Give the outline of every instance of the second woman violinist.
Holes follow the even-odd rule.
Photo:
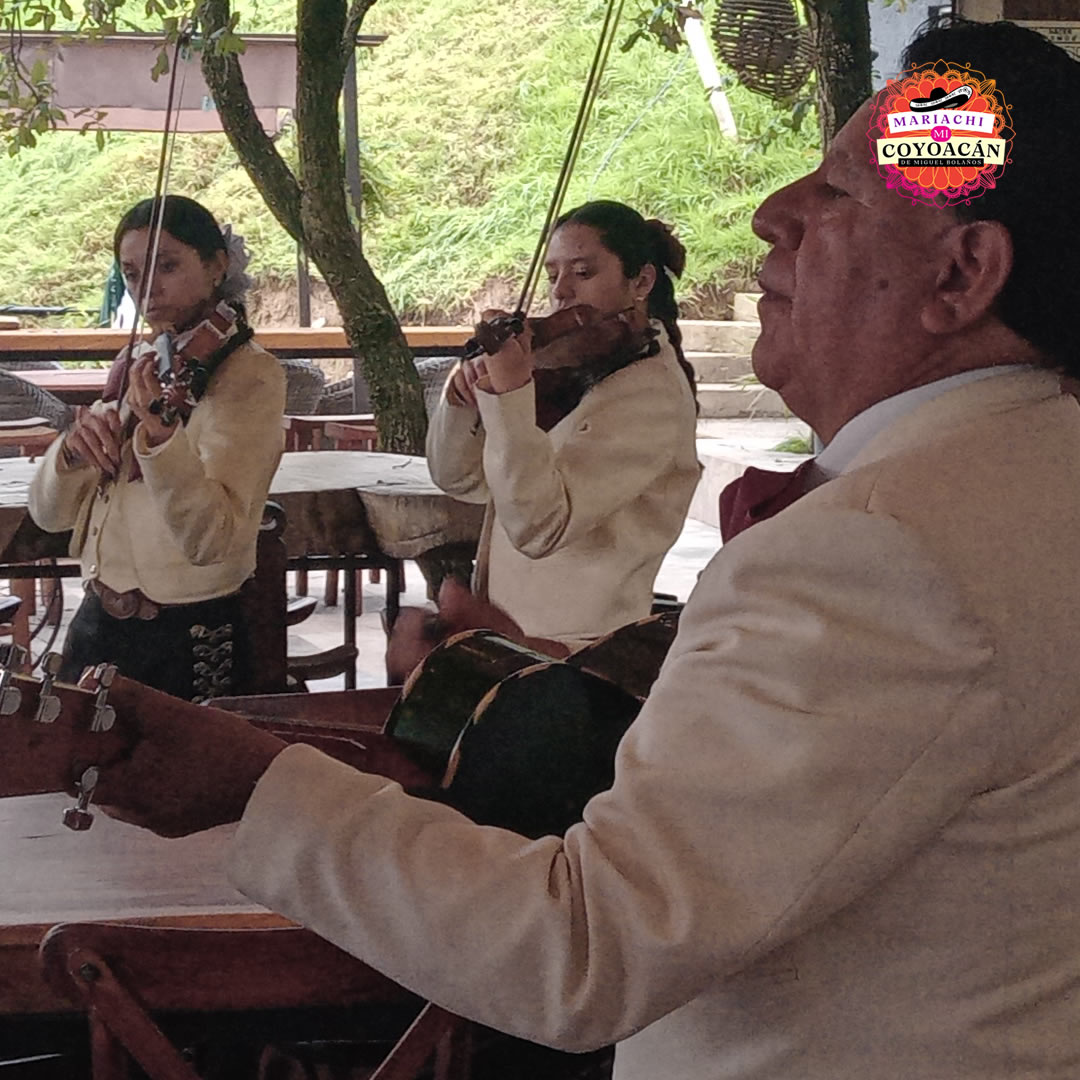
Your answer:
[[[226,238],[211,214],[197,202],[178,195],[163,199],[156,267],[147,290],[140,289],[157,218],[155,200],[141,201],[124,215],[115,233],[114,250],[130,293],[144,293],[143,313],[154,337],[153,344],[138,343],[130,359],[126,349],[113,364],[103,399],[79,413],[73,427],[50,448],[32,482],[29,507],[33,519],[47,531],[73,530],[71,554],[80,558],[87,593],[70,626],[60,678],[73,682],[87,666],[110,661],[125,675],[179,697],[197,700],[234,692],[246,661],[239,589],[254,570],[257,534],[270,482],[281,455],[285,381],[281,363],[251,340],[237,283],[243,267],[231,268]]]
[[[478,555],[472,595],[448,585],[440,595],[440,613],[450,626],[492,625],[502,611],[508,618],[495,627],[558,656],[650,613],[654,580],[663,558],[680,533],[700,472],[695,445],[696,407],[692,371],[682,355],[672,277],[683,270],[685,251],[667,227],[618,202],[598,201],[582,205],[557,219],[545,262],[554,313],[580,305],[651,328],[641,339],[640,349],[579,382],[578,400],[546,431],[536,378],[529,330],[511,338],[493,355],[461,362],[452,373],[428,431],[427,454],[432,478],[446,493],[464,501],[490,504]]]

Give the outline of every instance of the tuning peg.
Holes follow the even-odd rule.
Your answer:
[[[43,672],[39,696],[38,707],[34,717],[35,722],[43,724],[52,724],[60,714],[61,706],[59,697],[52,693],[53,684],[60,670],[63,661],[62,654],[51,652],[44,656],[41,662],[41,667]]]
[[[115,709],[107,703],[108,692],[117,671],[116,665],[106,664],[98,664],[94,671],[94,679],[98,686],[94,707],[94,711],[90,731],[95,732],[107,732],[112,728],[116,718]]]
[[[23,671],[29,654],[27,649],[14,643],[7,643],[0,646],[0,667],[14,671]]]
[[[0,646],[0,716],[13,715],[20,707],[22,695],[18,687],[11,684],[14,670],[23,666],[27,653],[26,649],[13,644]]]
[[[75,831],[85,831],[90,828],[95,817],[88,809],[100,773],[96,766],[90,766],[83,772],[77,785],[78,793],[77,804],[65,810],[63,814],[62,821],[65,826]]]

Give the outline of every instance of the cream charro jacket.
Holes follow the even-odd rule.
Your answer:
[[[618,1040],[617,1080],[1075,1080],[1080,1068],[1080,408],[1047,373],[1025,373],[966,384],[914,409],[872,440],[845,473],[726,545],[702,574],[653,693],[620,746],[614,788],[594,799],[568,835],[530,842],[497,829],[474,826],[446,807],[413,799],[383,778],[358,774],[306,747],[290,747],[277,758],[254,791],[231,850],[231,877],[247,895],[301,922],[452,1011],[530,1038],[574,1049]]]
[[[70,554],[81,559],[83,578],[96,578],[118,592],[136,588],[158,603],[189,603],[234,593],[254,571],[257,533],[271,479],[279,462],[283,444],[281,421],[285,398],[285,376],[280,362],[260,347],[250,342],[233,352],[215,373],[186,426],[178,426],[171,438],[156,448],[147,447],[140,431],[126,445],[118,481],[97,493],[98,471],[90,466],[69,469],[62,463],[60,439],[51,446],[32,482],[29,495],[30,515],[43,530],[55,532],[73,529]],[[130,481],[130,463],[133,452],[141,468],[142,480]],[[121,408],[121,419],[131,412],[125,403]],[[107,408],[99,401],[92,408]]]
[[[690,388],[660,323],[653,323],[660,331],[661,352],[620,370],[589,390],[576,408],[546,434],[536,426],[534,384],[502,395],[478,392],[479,409],[450,405],[443,394],[428,429],[427,456],[432,479],[447,493],[463,501],[493,504],[494,518],[477,554],[478,583],[489,599],[511,614],[528,635],[580,644],[649,614],[659,565],[681,531],[700,472],[695,443],[696,411]]]

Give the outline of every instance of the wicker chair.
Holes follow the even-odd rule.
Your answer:
[[[422,383],[426,413],[430,417],[437,406],[448,375],[458,358],[453,356],[420,359],[415,362]]]
[[[40,453],[49,440],[40,443],[42,427],[50,427],[62,433],[74,420],[74,410],[54,395],[10,371],[8,365],[0,369],[0,433],[11,434],[13,444],[0,446],[0,457],[18,456],[21,452]],[[13,638],[16,644],[28,648],[30,641],[29,616],[34,613],[37,587],[35,578],[24,578],[9,584],[17,603],[2,615],[4,626],[12,621],[19,606],[18,600],[22,601],[19,619],[14,623]],[[56,580],[49,594],[48,615],[58,618],[62,604],[61,584]],[[40,418],[41,423],[32,429],[19,426],[14,422]],[[50,367],[55,365],[24,361],[23,367]],[[34,428],[38,432],[36,440],[28,443],[23,441],[31,438]],[[0,603],[8,603],[8,597],[0,597]],[[4,423],[11,425],[11,430],[5,432]]]
[[[372,411],[367,383],[362,378],[358,387],[353,376],[350,375],[325,387],[316,411],[321,415],[366,413]],[[448,373],[457,359],[453,356],[418,359],[414,361],[422,383],[426,413],[430,416],[437,404]]]
[[[363,408],[357,408],[354,402],[354,377],[350,375],[325,386],[318,404],[318,414],[323,415],[347,415],[371,410]]]
[[[22,420],[39,417],[56,430],[63,431],[72,423],[74,416],[72,408],[51,393],[22,378],[4,367],[0,372],[0,422]]]
[[[286,373],[286,395],[285,414],[298,416],[314,414],[318,407],[325,383],[325,373],[311,361],[285,359],[281,361]]]

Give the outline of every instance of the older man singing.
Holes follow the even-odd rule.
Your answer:
[[[102,773],[100,795],[120,815],[173,834],[240,817],[229,858],[232,878],[247,895],[290,916],[447,1008],[513,1034],[574,1050],[617,1042],[617,1080],[1042,1080],[1080,1076],[1080,663],[1080,406],[1059,387],[1076,365],[1073,317],[1080,310],[1079,211],[1071,154],[1080,134],[1080,65],[1033,32],[1003,23],[930,28],[909,48],[908,64],[948,60],[994,79],[1010,108],[1015,147],[994,188],[954,207],[932,205],[892,186],[868,139],[871,103],[846,124],[815,171],[768,198],[753,219],[768,244],[754,369],[827,444],[773,517],[744,499],[754,527],[735,537],[703,571],[655,689],[619,747],[615,782],[565,835],[532,840],[472,823],[456,812],[221,715],[187,728],[150,716],[130,763]]]

